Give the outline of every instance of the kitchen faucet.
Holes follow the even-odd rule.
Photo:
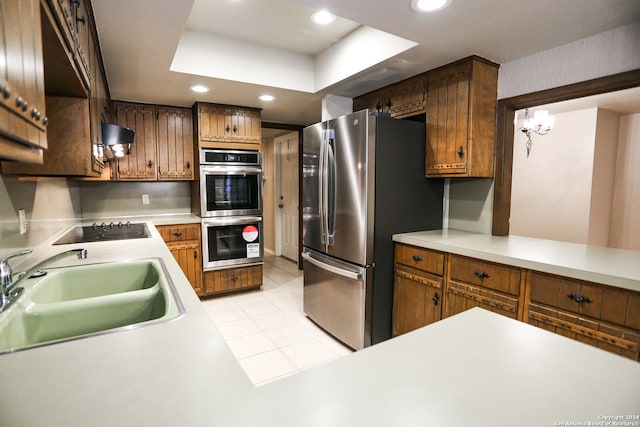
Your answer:
[[[17,280],[13,281],[13,274],[11,266],[8,264],[8,260],[16,257],[26,255],[31,253],[33,249],[27,249],[6,256],[0,260],[0,312],[5,310],[19,297],[24,288],[17,288],[16,285],[26,278],[30,277],[38,270],[56,261],[71,255],[77,254],[78,259],[87,259],[87,249],[74,249],[66,251],[50,257],[37,264],[25,272],[20,274]]]

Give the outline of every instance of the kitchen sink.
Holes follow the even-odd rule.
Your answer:
[[[81,266],[49,272],[34,288],[30,295],[30,299],[35,303],[49,303],[74,300],[155,288],[159,289],[160,275],[155,265],[149,261],[137,261],[125,263]]]
[[[124,262],[119,262],[69,267],[48,270],[45,276],[22,281],[26,290],[19,300],[4,313],[0,314],[0,353],[9,352],[98,335],[123,331],[176,319],[185,312],[160,258]]]

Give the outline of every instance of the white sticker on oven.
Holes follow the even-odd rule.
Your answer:
[[[248,225],[243,229],[242,234],[242,236],[246,242],[253,242],[258,238],[259,232],[257,227],[253,225]]]
[[[246,245],[247,253],[247,258],[256,258],[260,256],[259,243],[249,243]]]

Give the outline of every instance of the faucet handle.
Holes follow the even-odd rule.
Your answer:
[[[32,249],[28,249],[13,253],[6,256],[0,260],[0,290],[3,295],[7,293],[11,287],[12,283],[12,277],[13,273],[11,267],[8,263],[8,260],[12,258],[29,254],[32,252]]]

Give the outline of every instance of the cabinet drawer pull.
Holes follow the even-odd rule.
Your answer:
[[[183,236],[182,235],[183,233],[178,231],[176,232],[174,232],[173,235],[177,237]]]
[[[413,255],[412,258],[415,262],[420,262],[424,259],[418,255]]]
[[[489,278],[490,276],[490,275],[482,271],[476,271],[475,274],[478,278],[482,279]]]
[[[587,297],[584,297],[580,295],[570,294],[568,294],[567,297],[574,301],[578,303],[592,303],[593,301]]]

